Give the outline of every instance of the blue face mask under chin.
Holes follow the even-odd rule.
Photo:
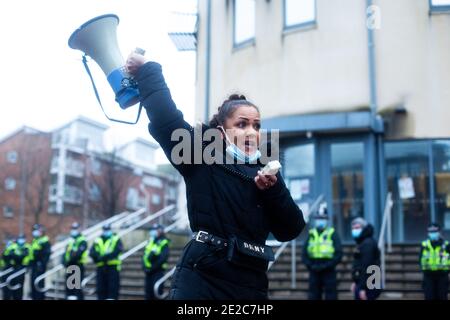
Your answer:
[[[17,243],[19,246],[23,246],[26,242],[25,239],[19,239],[18,238]]]
[[[228,143],[228,145],[226,148],[226,152],[236,160],[243,163],[254,163],[261,157],[261,153],[258,149],[257,151],[251,155],[248,155],[244,152],[235,144],[231,142],[224,130],[223,127],[220,127]]]

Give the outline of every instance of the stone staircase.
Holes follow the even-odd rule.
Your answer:
[[[422,288],[422,274],[419,267],[418,258],[420,248],[416,245],[394,245],[392,252],[386,254],[386,287],[379,299],[398,299],[419,300],[423,299]],[[291,248],[289,245],[282,254],[269,272],[269,286],[271,299],[307,299],[308,285],[308,272],[301,260],[301,252],[302,248],[299,245],[296,249],[297,256],[296,259],[297,274],[294,288],[292,288],[291,271]],[[342,261],[337,268],[338,292],[338,298],[341,300],[354,299],[349,289],[352,283],[351,274],[352,259],[354,246],[350,245],[343,245],[344,252]]]
[[[422,300],[422,275],[418,263],[419,245],[394,245],[392,252],[386,254],[386,287],[379,299],[412,300]],[[301,246],[297,247],[296,267],[297,271],[295,287],[291,289],[291,247],[288,246],[268,273],[269,281],[269,295],[271,299],[307,300],[308,284],[308,272],[301,260]],[[142,252],[138,252],[123,263],[121,274],[121,280],[120,299],[132,299],[139,300],[144,298],[144,273],[141,266],[141,260]],[[351,271],[352,257],[354,246],[344,245],[343,261],[337,266],[338,292],[338,299],[343,300],[353,299],[349,289],[351,285]],[[170,268],[174,266],[182,252],[182,248],[173,246],[168,264]],[[60,279],[57,283],[58,291],[56,298],[63,298],[63,284]],[[94,265],[87,265],[86,276],[96,271]],[[87,291],[94,287],[95,279],[88,284]],[[86,299],[96,299],[96,294],[86,295]],[[170,287],[170,278],[165,284],[165,291]]]

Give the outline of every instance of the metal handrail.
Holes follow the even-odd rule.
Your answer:
[[[14,272],[14,268],[13,267],[9,267],[9,268],[4,270],[0,272],[0,278],[12,272],[13,270]],[[6,286],[7,286],[7,281],[5,278],[5,281],[1,283],[0,284],[0,288],[2,288]]]
[[[292,246],[295,246],[295,240],[293,240],[289,242],[284,242],[278,249],[275,254],[274,261],[269,262],[268,271],[278,259],[284,251],[290,242]],[[312,215],[319,207],[320,204],[324,197],[324,195],[320,194],[316,199],[311,206],[308,217]],[[292,267],[291,273],[294,274],[294,267]],[[296,256],[296,255],[293,258],[295,262]]]
[[[25,267],[23,267],[23,268],[11,275],[7,278],[7,286],[9,289],[14,291],[20,289],[22,286],[23,285],[19,283],[13,286],[11,286],[11,282],[14,278],[18,277],[27,272],[27,268]]]
[[[386,234],[388,248],[387,252],[392,252],[392,237],[391,222],[392,208],[393,206],[392,195],[389,191],[386,197],[386,201],[383,215],[383,219],[378,242],[378,247],[380,250],[381,275],[382,283],[382,288],[385,288],[385,283],[386,273],[385,266],[386,262],[385,251],[386,251],[385,246],[385,242],[386,242],[385,238],[386,228],[387,230],[387,236]]]
[[[91,240],[99,236],[101,232],[100,233],[100,228],[104,225],[108,223],[113,224],[123,224],[141,215],[146,212],[146,209],[140,209],[130,214],[129,212],[125,212],[119,215],[121,217],[114,219],[110,218],[104,221],[97,224],[95,228],[88,228],[89,236],[84,233],[87,241]],[[39,285],[39,282],[53,274],[58,272],[64,268],[64,264],[58,264],[51,269],[47,271],[35,279],[34,284],[37,291],[42,292],[46,292],[55,286],[45,286],[41,288]],[[64,254],[65,249],[65,247],[64,251],[58,254],[60,255]]]
[[[94,225],[82,231],[81,233],[86,236],[94,232],[98,229],[101,229],[104,224],[108,223],[112,223],[117,220],[122,218],[128,214],[130,213],[127,211],[125,211],[121,213],[113,216]],[[58,250],[62,249],[60,248],[65,248],[68,243],[70,240],[70,238],[68,238],[61,241],[60,241],[52,246],[52,254]]]
[[[118,215],[116,215],[101,222],[96,224],[95,226],[91,227],[81,233],[89,240],[93,239],[101,233],[101,229],[105,224],[109,224],[113,225],[117,224],[121,224],[136,217],[136,216],[144,213],[143,209],[140,209],[130,214],[128,211],[126,211]],[[65,248],[69,242],[71,238],[67,238],[57,244],[59,248],[52,250],[52,254],[50,259],[53,259],[64,254]]]
[[[125,230],[116,234],[120,237],[132,231],[161,216],[169,212],[175,208],[175,205],[171,205],[154,214],[149,216],[142,220],[134,224]],[[139,244],[126,252],[122,256],[121,254],[120,260],[123,261],[134,253],[138,251],[137,247],[141,246],[144,242],[144,247],[147,240]],[[96,272],[93,272],[83,280],[80,287],[85,288],[88,283],[96,277]],[[95,286],[94,288],[88,291],[88,295],[94,294],[96,290]]]
[[[176,269],[176,267],[173,267],[173,268],[157,281],[156,282],[153,289],[155,297],[156,297],[159,299],[165,299],[168,295],[168,293],[166,292],[161,293],[163,294],[159,294],[159,290],[158,292],[159,287],[173,275]]]

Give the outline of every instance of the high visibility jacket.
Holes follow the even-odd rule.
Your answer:
[[[68,243],[64,257],[64,262],[67,263],[70,261],[72,253],[77,253],[79,250],[80,245],[84,242],[86,242],[86,238],[82,235],[78,236],[78,237],[74,239],[74,238],[70,239],[69,243]],[[74,263],[76,263],[81,265],[85,265],[87,263],[88,259],[88,254],[87,245],[86,248],[81,255],[79,260]]]
[[[326,228],[320,235],[316,228],[309,230],[310,237],[308,243],[308,256],[313,259],[332,259],[334,255],[335,251],[334,245],[333,243],[332,236],[334,232],[334,228]]]
[[[423,271],[446,271],[450,270],[450,262],[448,250],[449,248],[449,242],[444,240],[443,246],[439,245],[435,247],[433,247],[431,242],[428,238],[428,240],[422,242],[422,246],[421,267]]]
[[[22,267],[27,266],[28,266],[30,262],[31,252],[32,251],[30,245],[26,243],[22,246],[21,246],[16,243],[12,244],[11,253],[12,258],[10,260],[10,264],[15,267],[22,266]],[[13,258],[16,257],[20,257],[21,259],[20,261],[16,261],[18,260]]]
[[[36,260],[37,252],[42,250],[44,245],[45,244],[49,242],[49,238],[46,236],[41,236],[41,237],[33,239],[31,246],[30,261],[34,261]]]
[[[169,240],[164,238],[164,239],[155,241],[151,239],[145,248],[145,249],[143,257],[143,261],[145,269],[149,271],[152,269],[152,265],[151,261],[152,256],[157,257],[160,255],[165,246],[169,245]],[[161,266],[163,270],[167,270],[168,266],[167,262],[163,262]]]
[[[118,243],[120,239],[117,235],[113,235],[113,236],[104,241],[102,237],[97,238],[94,243],[94,249],[99,255],[101,257],[105,256],[111,253],[115,250]],[[106,261],[106,265],[111,266],[116,265],[119,269],[121,264],[120,255],[120,253],[117,257],[113,257],[113,258]],[[97,266],[100,267],[105,265],[105,261],[101,261],[96,263]]]
[[[1,269],[10,267],[12,265],[11,256],[12,252],[14,249],[15,245],[18,245],[14,242],[11,242],[10,244],[6,246],[3,252],[2,256],[0,260],[0,267],[3,268]]]

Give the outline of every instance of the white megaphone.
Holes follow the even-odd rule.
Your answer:
[[[119,49],[118,45],[116,32],[119,19],[117,15],[111,14],[107,14],[89,20],[72,33],[68,42],[69,47],[80,50],[84,53],[83,58],[83,62],[87,72],[91,80],[96,97],[106,117],[110,120],[123,123],[134,124],[138,121],[142,106],[140,106],[135,123],[111,118],[104,112],[102,104],[91,73],[87,64],[86,55],[91,57],[98,64],[105,74],[115,94],[115,99],[123,110],[139,103],[139,93],[136,82],[124,69],[125,61]],[[137,48],[136,53],[145,54],[144,50]]]

